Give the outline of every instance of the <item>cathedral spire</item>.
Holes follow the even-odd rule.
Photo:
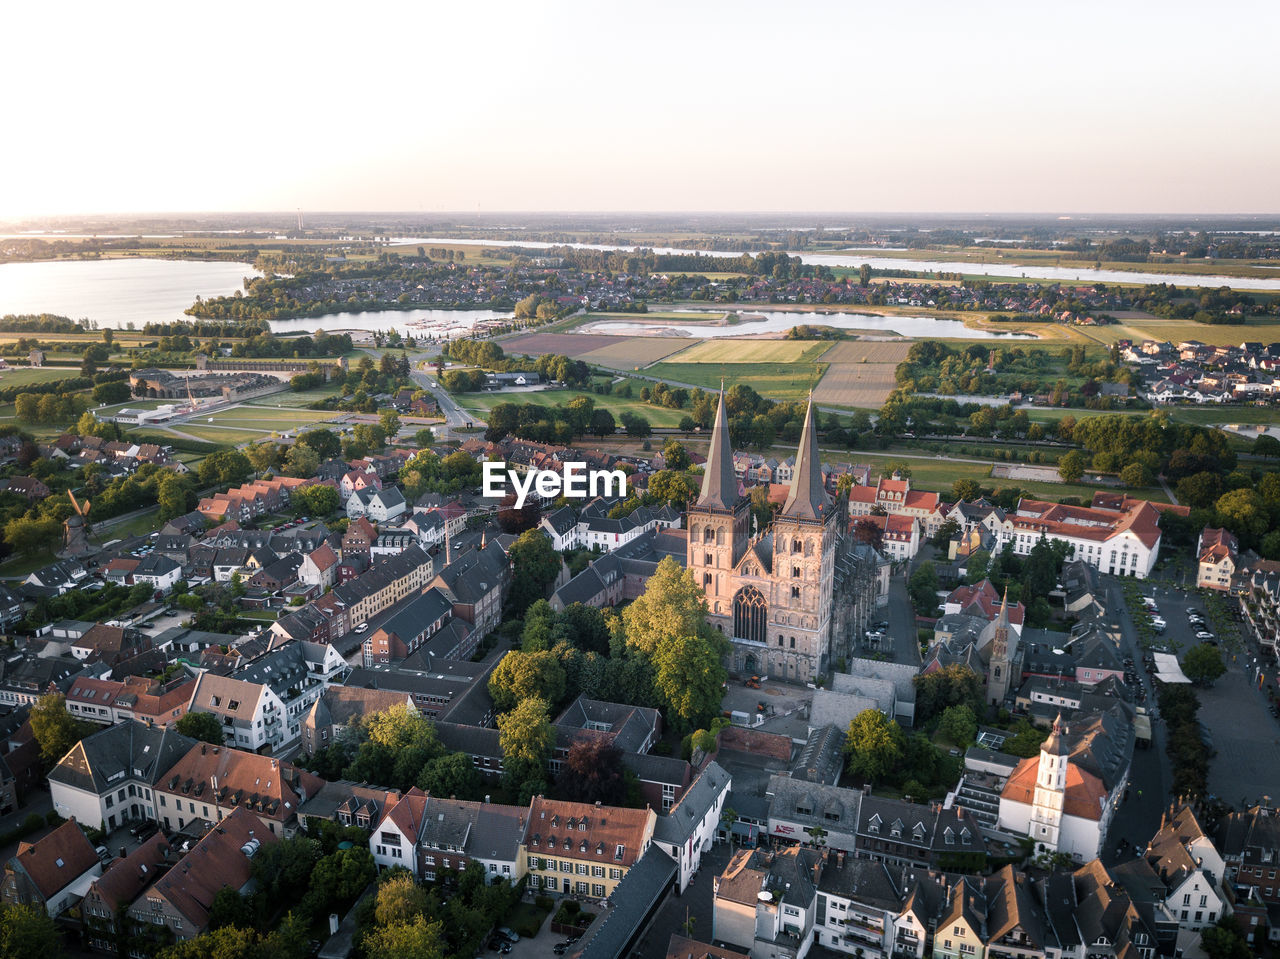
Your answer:
[[[814,406],[811,393],[809,399],[793,476],[792,486],[781,515],[787,517],[822,520],[829,508],[828,498],[822,480],[821,465],[818,454]]]
[[[996,625],[997,629],[1003,627],[1007,629],[1009,625],[1008,606],[1007,594],[1008,590],[1006,585],[1004,591],[1001,607],[997,618]]]
[[[709,451],[697,506],[724,509],[732,509],[739,499],[737,477],[735,472],[729,443],[727,417],[723,387],[722,383]]]

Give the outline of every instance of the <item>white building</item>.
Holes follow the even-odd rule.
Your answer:
[[[703,853],[714,845],[722,811],[732,783],[730,774],[713,761],[706,766],[676,804],[665,814],[657,817],[652,840],[677,863],[677,890],[682,893],[700,866]]]
[[[386,523],[394,521],[406,512],[407,504],[402,493],[395,486],[382,489],[367,489],[353,492],[346,504],[348,518],[353,519],[364,516],[377,523]]]
[[[224,741],[229,745],[246,750],[256,751],[265,746],[273,748],[285,743],[285,705],[278,695],[266,684],[221,676],[205,672],[198,679],[189,710],[207,712],[217,716],[223,725]]]
[[[129,721],[109,727],[80,740],[47,775],[54,809],[63,818],[74,818],[83,825],[111,831],[128,822],[156,818],[156,802],[154,791],[161,778],[196,742],[172,729]]]

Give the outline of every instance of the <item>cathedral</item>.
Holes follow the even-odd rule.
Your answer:
[[[753,530],[748,498],[740,494],[729,443],[726,406],[721,392],[700,494],[688,510],[687,569],[706,593],[710,623],[733,641],[728,668],[737,675],[764,675],[805,683],[825,674],[832,666],[833,638],[842,632],[836,593],[837,552],[844,541],[845,510],[828,495],[823,482],[812,397],[807,410],[789,494],[782,508],[765,530]]]

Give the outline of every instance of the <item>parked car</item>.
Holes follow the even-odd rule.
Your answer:
[[[1214,634],[1204,630],[1202,630],[1196,633],[1196,638],[1202,642],[1212,640],[1215,638]]]
[[[496,931],[498,935],[502,936],[509,942],[514,943],[520,941],[520,936],[508,927],[499,927]]]

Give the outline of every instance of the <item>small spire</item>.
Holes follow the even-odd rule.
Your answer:
[[[822,482],[821,467],[817,447],[817,433],[813,398],[810,394],[793,476],[792,487],[782,511],[782,516],[812,519],[822,519],[828,505],[828,497]]]
[[[734,469],[728,434],[727,414],[722,383],[702,485],[696,506],[724,509],[732,509],[739,500],[738,481]]]

